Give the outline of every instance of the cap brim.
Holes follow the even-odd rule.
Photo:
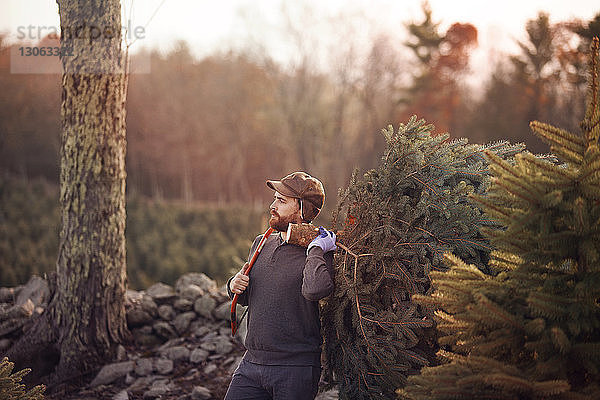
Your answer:
[[[296,198],[299,198],[297,194],[293,192],[285,185],[280,181],[267,180],[266,184],[269,188],[285,196]]]

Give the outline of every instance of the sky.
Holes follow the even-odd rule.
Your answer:
[[[320,46],[326,43],[328,47],[345,44],[350,36],[356,43],[365,43],[374,35],[384,33],[402,41],[406,35],[405,22],[419,21],[422,15],[421,0],[232,0],[225,1],[189,0],[122,0],[123,24],[130,27],[128,37],[132,52],[145,48],[157,48],[165,52],[174,48],[178,40],[185,40],[190,46],[192,53],[199,57],[215,52],[251,46],[263,48],[278,61],[288,60],[294,53],[293,37],[288,34],[290,26],[302,35],[310,36],[310,46]],[[456,22],[470,22],[479,30],[479,47],[473,56],[474,69],[481,70],[489,66],[489,51],[518,52],[516,41],[524,39],[525,22],[536,17],[539,11],[548,12],[552,23],[577,18],[589,20],[600,11],[600,4],[595,0],[506,0],[496,1],[474,0],[430,0],[434,21],[439,22],[442,30]],[[0,32],[7,35],[10,42],[24,37],[34,41],[59,26],[58,7],[55,0],[0,0]]]

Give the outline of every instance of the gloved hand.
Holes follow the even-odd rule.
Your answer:
[[[309,245],[307,249],[307,255],[311,248],[317,246],[321,248],[325,252],[337,250],[337,246],[335,245],[336,239],[336,235],[332,232],[327,230],[321,226],[319,229],[319,234]]]

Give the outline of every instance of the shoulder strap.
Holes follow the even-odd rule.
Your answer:
[[[267,239],[274,230],[271,226],[264,234],[251,259],[248,264],[248,266],[244,272],[245,275],[248,275],[258,256],[264,246]],[[238,300],[239,295],[235,293],[231,306],[231,324],[232,336],[235,336],[238,328],[236,313],[236,308]],[[246,312],[245,312],[241,319],[245,316]]]

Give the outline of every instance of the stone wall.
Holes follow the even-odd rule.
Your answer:
[[[119,399],[140,398],[208,399],[215,398],[215,384],[221,382],[217,389],[226,386],[243,353],[242,339],[245,334],[245,324],[241,325],[235,338],[231,337],[230,322],[230,302],[224,287],[219,289],[214,281],[202,273],[190,273],[179,278],[173,287],[159,282],[143,291],[128,290],[126,302],[127,322],[134,342],[130,345],[121,346],[117,362],[104,366],[82,394],[111,393],[109,398]],[[48,301],[49,291],[47,282],[39,277],[33,277],[27,284],[14,288],[0,288],[0,355],[31,325],[32,316],[42,313]],[[242,313],[241,306],[238,315]]]
[[[201,273],[190,273],[180,277],[173,287],[159,282],[142,291],[127,290],[126,307],[127,322],[132,335],[132,343],[119,348],[118,359],[113,363],[103,366],[89,384],[70,394],[61,393],[45,396],[49,400],[76,400],[107,399],[114,400],[147,399],[182,400],[223,399],[233,372],[239,363],[244,352],[243,341],[247,329],[245,323],[240,324],[236,337],[231,337],[230,320],[230,301],[223,286],[219,288],[213,280]],[[33,316],[43,312],[49,299],[50,292],[47,281],[34,275],[27,284],[14,288],[0,288],[0,356],[31,326]],[[317,400],[337,399],[337,391],[331,391],[318,395]],[[243,314],[243,307],[238,306],[238,318]]]

